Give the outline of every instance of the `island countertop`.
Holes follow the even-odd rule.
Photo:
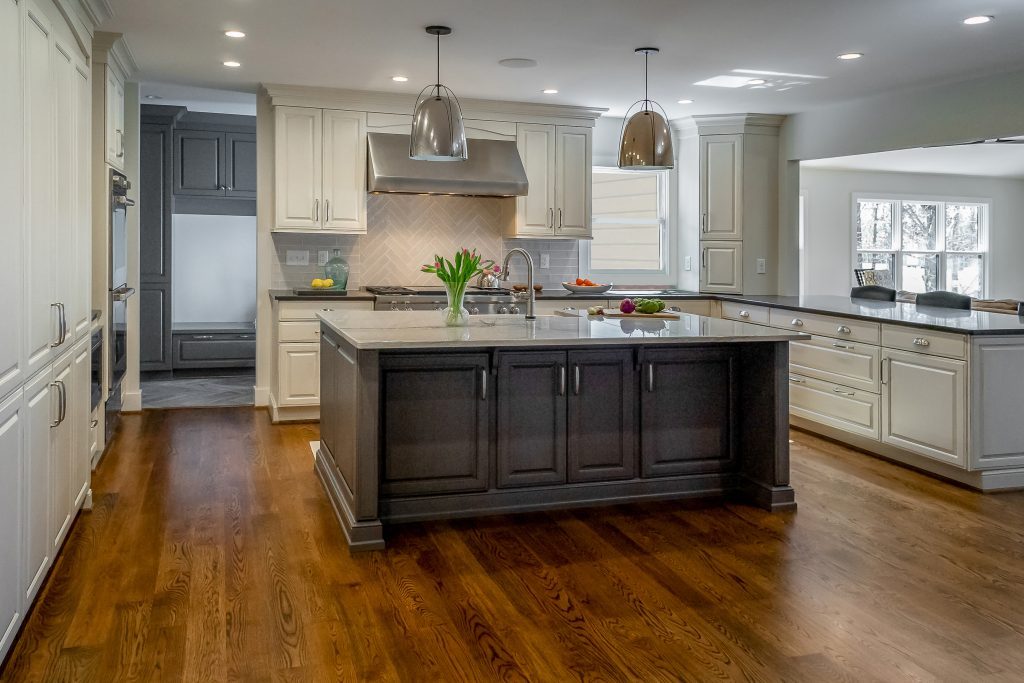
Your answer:
[[[728,320],[684,314],[678,320],[625,318],[538,316],[537,321],[526,321],[523,316],[497,315],[472,316],[467,327],[447,327],[435,311],[335,311],[317,314],[322,323],[357,349],[420,349],[572,346],[626,346],[664,344],[693,344],[789,341],[810,338],[809,335]]]

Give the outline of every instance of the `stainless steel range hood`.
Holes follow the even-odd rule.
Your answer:
[[[400,193],[480,196],[514,196],[527,195],[528,181],[516,144],[510,141],[468,139],[468,159],[464,161],[446,162],[414,160],[409,158],[410,136],[401,134],[368,133],[368,191],[376,193]]]

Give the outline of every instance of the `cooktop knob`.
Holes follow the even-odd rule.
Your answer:
[[[509,308],[509,314],[516,315],[520,313],[520,309],[515,305],[514,305]]]
[[[478,315],[480,312],[478,307],[474,306],[469,309],[469,313],[473,315]]]
[[[500,314],[508,314],[509,310],[507,306],[500,306],[498,310],[499,315]]]

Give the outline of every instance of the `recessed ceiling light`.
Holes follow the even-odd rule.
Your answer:
[[[232,38],[243,38],[247,36],[244,32],[237,30],[225,30],[225,36]]]
[[[969,17],[963,20],[963,24],[968,25],[977,25],[989,23],[993,20],[993,17],[988,15],[981,15]]]
[[[525,68],[532,68],[537,66],[537,61],[529,58],[506,58],[498,61],[498,64],[504,67],[520,69]]]
[[[226,61],[222,63],[225,67],[232,68],[238,68],[242,65],[239,62],[235,61]]]
[[[547,89],[542,90],[543,95],[544,94],[557,94],[559,91],[556,89],[549,88]]]
[[[396,75],[392,77],[392,80],[396,82],[406,82],[409,80],[407,77],[400,75]]]
[[[838,59],[846,61],[855,60],[860,58],[864,56],[863,53],[855,52],[848,53],[844,53],[837,55]]]
[[[764,85],[767,81],[764,79],[757,78],[753,79],[747,80],[747,84],[753,86]]]
[[[686,105],[688,104],[692,104],[694,100],[690,99],[682,99],[677,101],[678,104]]]

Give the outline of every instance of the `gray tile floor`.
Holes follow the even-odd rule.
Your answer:
[[[144,408],[213,407],[254,405],[253,387],[255,380],[254,374],[236,374],[227,376],[178,378],[168,379],[147,379],[142,381],[141,385]]]

